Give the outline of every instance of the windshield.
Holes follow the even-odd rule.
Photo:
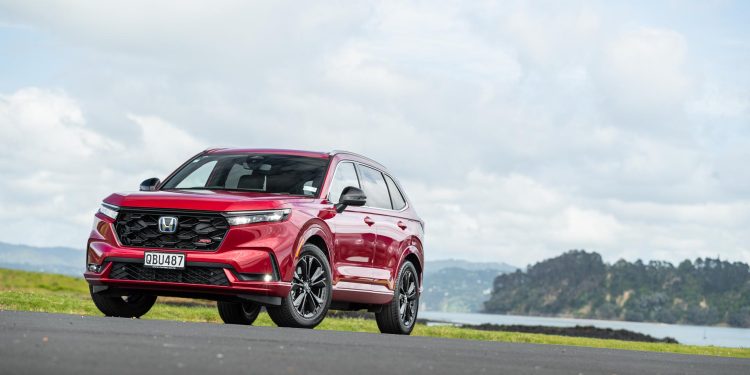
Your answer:
[[[310,196],[315,196],[322,182],[329,159],[273,154],[243,154],[241,155],[207,155],[198,157],[176,172],[163,186],[162,190],[179,189],[201,189],[246,191],[276,194],[284,194]]]

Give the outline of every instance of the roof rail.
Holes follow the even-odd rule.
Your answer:
[[[384,165],[373,159],[363,155],[354,152],[343,150],[333,150],[329,152],[329,155],[333,156],[337,154],[347,154],[355,156],[364,159],[368,160],[384,169],[387,169]]]
[[[203,151],[204,153],[208,153],[221,150],[226,149],[225,147],[211,147],[207,148]]]

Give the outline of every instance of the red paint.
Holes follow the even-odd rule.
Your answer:
[[[423,223],[407,200],[407,207],[402,211],[364,207],[348,207],[343,213],[336,213],[332,202],[326,200],[333,174],[339,161],[346,160],[364,164],[388,173],[383,166],[367,158],[347,153],[333,154],[303,151],[258,149],[214,149],[206,153],[273,153],[331,159],[318,197],[314,198],[231,191],[165,191],[114,193],[103,201],[121,207],[223,212],[291,208],[291,213],[286,221],[275,223],[261,223],[230,227],[217,251],[205,251],[132,248],[121,245],[115,235],[113,220],[97,212],[87,247],[87,263],[102,264],[109,258],[129,258],[142,261],[144,250],[172,251],[186,254],[186,262],[221,263],[240,273],[261,274],[273,274],[272,254],[277,262],[280,281],[240,281],[230,270],[226,270],[230,286],[213,286],[160,282],[115,280],[109,278],[109,266],[98,273],[86,272],[85,277],[88,283],[159,291],[208,293],[219,294],[255,294],[273,296],[284,296],[288,293],[298,249],[316,235],[325,245],[331,267],[334,286],[334,301],[386,304],[392,299],[394,280],[399,268],[407,256],[413,256],[418,270],[423,268]]]

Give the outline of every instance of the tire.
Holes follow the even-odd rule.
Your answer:
[[[95,305],[105,316],[113,317],[134,318],[138,318],[145,314],[149,311],[156,301],[157,297],[150,295],[141,295],[141,294],[126,296],[108,296],[94,293],[92,287],[90,287],[90,294]]]
[[[292,287],[288,295],[283,298],[280,306],[266,306],[267,312],[274,323],[280,327],[306,328],[310,329],[315,327],[325,318],[331,302],[332,290],[331,270],[326,257],[320,248],[312,244],[305,244],[295,266]]]
[[[218,301],[217,305],[220,316],[224,323],[229,324],[252,325],[260,313],[261,307],[259,304],[250,302],[241,303]]]
[[[376,313],[376,321],[381,333],[409,335],[412,331],[416,322],[419,304],[419,277],[414,266],[411,262],[406,261],[402,266],[399,272],[395,289],[393,300],[388,304],[383,306],[380,312]]]

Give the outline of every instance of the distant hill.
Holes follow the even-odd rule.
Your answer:
[[[507,272],[514,272],[516,268],[504,263],[489,263],[473,262],[451,259],[449,260],[427,261],[425,265],[424,282],[424,291],[421,297],[421,309],[432,311],[465,312],[477,312],[482,310],[482,303],[489,298],[493,281],[497,275]]]
[[[485,303],[485,312],[509,314],[553,316],[561,315],[588,318],[704,325],[725,324],[740,327],[750,327],[750,267],[745,263],[706,258],[693,261],[686,260],[675,266],[668,262],[654,261],[645,264],[639,260],[633,263],[621,260],[611,265],[603,262],[600,254],[583,251],[570,251],[560,256],[537,263],[525,270],[501,275],[495,279],[490,300]]]
[[[494,270],[499,272],[497,273],[504,273],[513,272],[518,268],[506,263],[490,262],[477,262],[455,259],[448,259],[442,260],[427,261],[425,267],[425,272],[428,273],[436,272],[448,268],[458,268],[466,270]]]
[[[37,247],[22,245],[11,244],[0,242],[0,267],[5,268],[42,272],[63,274],[77,276],[82,276],[85,266],[84,251],[76,249],[63,247]]]

